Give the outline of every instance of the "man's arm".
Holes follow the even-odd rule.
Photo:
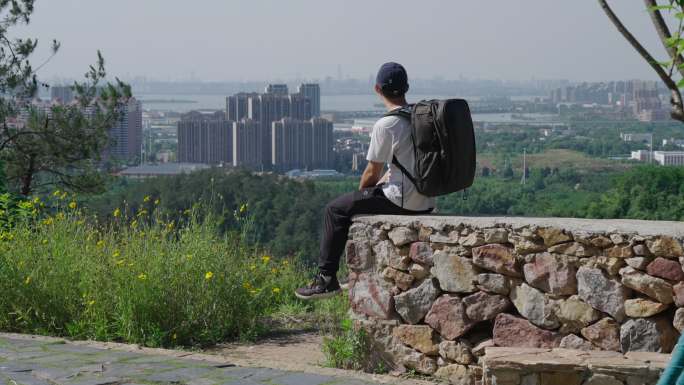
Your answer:
[[[369,161],[367,166],[364,171],[361,177],[359,188],[359,190],[377,185],[381,178],[385,164],[384,162]]]

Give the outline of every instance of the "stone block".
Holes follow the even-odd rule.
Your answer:
[[[510,235],[509,238],[509,242],[513,243],[515,252],[518,254],[523,255],[541,252],[545,251],[548,248],[542,243],[519,236],[514,236]]]
[[[591,377],[586,380],[583,385],[624,385],[622,381],[612,376],[608,375],[593,373]]]
[[[390,267],[386,267],[382,273],[383,278],[394,283],[399,289],[404,290],[408,290],[411,286],[415,278],[411,275],[395,269]]]
[[[561,384],[566,385],[581,385],[583,378],[581,372],[574,372],[544,372],[540,373],[540,385],[557,385]]]
[[[680,242],[672,237],[666,236],[662,236],[653,240],[647,241],[647,246],[650,252],[656,257],[675,258],[679,257],[684,256],[684,251]]]
[[[388,232],[388,238],[398,247],[414,242],[418,240],[418,233],[414,230],[407,227],[397,227]]]
[[[632,319],[628,320],[621,326],[620,333],[620,341],[623,352],[634,351],[643,351],[663,353],[670,353],[680,335],[674,328],[671,322],[666,317],[658,316],[657,317]]]
[[[526,263],[523,268],[525,279],[530,285],[539,289],[545,292],[557,295],[571,295],[577,293],[576,268],[565,260],[560,256],[547,253],[542,253],[536,255],[533,263]]]
[[[364,271],[370,269],[373,264],[373,260],[372,249],[368,240],[362,239],[364,240],[351,240],[346,243],[346,258],[348,267],[353,270],[360,271]]]
[[[428,269],[422,265],[417,263],[414,263],[409,266],[409,274],[419,281],[427,277],[430,273]]]
[[[657,302],[643,298],[633,298],[635,299],[630,299],[625,302],[625,312],[628,317],[639,318],[647,318],[655,315],[662,312],[668,308],[668,305]]]
[[[649,257],[653,255],[652,254],[646,245],[642,244],[637,244],[632,247],[635,256],[645,257]]]
[[[577,242],[572,242],[570,243],[566,243],[553,246],[548,249],[548,252],[556,254],[562,254],[575,256],[580,257],[585,257],[596,256],[600,255],[600,251],[597,248]]]
[[[684,307],[684,282],[679,282],[673,286],[673,298],[676,306],[679,307]]]
[[[454,245],[459,243],[460,237],[459,233],[457,231],[453,231],[447,234],[443,232],[436,233],[430,234],[429,241],[432,243],[439,244]]]
[[[675,313],[673,321],[673,325],[676,330],[681,334],[684,330],[684,308],[678,308]]]
[[[503,275],[499,274],[486,273],[482,273],[477,275],[477,287],[482,290],[493,293],[504,295],[508,295],[510,291],[511,284],[510,283],[510,279]]]
[[[592,343],[594,345],[604,350],[616,351],[620,351],[620,327],[613,319],[606,317],[595,323],[594,324],[584,328],[581,331],[582,336]]]
[[[483,246],[477,247],[472,250],[473,256],[473,263],[478,266],[491,271],[510,276],[517,277],[522,277],[521,271],[511,248],[498,244],[489,244]]]
[[[601,313],[585,302],[577,295],[564,300],[557,300],[556,305],[555,314],[558,320],[561,324],[560,333],[579,333],[581,329],[600,319],[601,317]]]
[[[474,385],[478,382],[474,370],[464,365],[456,364],[452,364],[440,368],[436,371],[435,376],[436,378],[448,381],[449,384],[456,385]]]
[[[475,284],[479,271],[470,260],[456,255],[447,253],[443,251],[439,251],[434,254],[433,260],[434,264],[431,270],[431,274],[438,279],[440,287],[443,291],[458,293],[470,293],[477,290]]]
[[[569,334],[561,339],[559,347],[561,348],[588,351],[595,349],[593,345],[589,342],[578,336],[574,334]]]
[[[463,302],[466,307],[466,315],[473,321],[478,322],[490,320],[494,319],[498,314],[507,310],[511,305],[511,303],[507,297],[495,294],[489,294],[481,291],[463,298]]]
[[[364,314],[370,317],[381,319],[389,319],[394,313],[394,303],[393,298],[388,288],[382,284],[377,278],[367,273],[361,273],[356,276],[351,285],[349,293],[350,304],[353,311],[360,314]]]
[[[473,364],[475,360],[467,343],[463,342],[449,341],[442,341],[439,345],[439,353],[442,358],[455,362],[459,364],[468,365]]]
[[[496,346],[536,348],[550,348],[557,347],[560,342],[561,336],[557,333],[539,328],[526,320],[509,314],[501,313],[496,318],[494,323],[493,340]]]
[[[431,375],[435,373],[438,368],[437,364],[436,359],[428,356],[422,353],[416,352],[407,355],[402,358],[401,363],[407,368],[412,369],[419,373],[427,375]]]
[[[486,229],[484,233],[484,242],[489,244],[496,243],[508,243],[508,230],[504,228],[494,228],[492,229]]]
[[[524,283],[522,285],[511,288],[510,298],[516,308],[520,314],[534,324],[549,329],[555,329],[559,327],[560,323],[557,318],[555,312],[556,303],[547,297],[540,291]]]
[[[639,257],[634,257],[626,259],[625,260],[626,264],[629,266],[633,267],[635,269],[644,271],[646,270],[648,265],[653,259],[649,257],[637,256]]]
[[[609,275],[614,276],[618,274],[620,269],[625,266],[625,259],[621,258],[601,256],[596,257],[595,266],[600,268],[607,272]]]
[[[604,236],[601,235],[591,239],[588,243],[593,246],[600,249],[604,249],[610,247],[614,245],[612,241],[608,238]]]
[[[399,339],[403,343],[419,351],[428,355],[437,355],[439,351],[439,347],[435,342],[432,328],[426,325],[400,325],[393,329],[393,336]]]
[[[600,269],[584,267],[580,267],[577,272],[578,290],[579,297],[596,309],[610,315],[620,323],[625,317],[624,302],[629,298],[630,290],[614,279],[606,277]]]
[[[394,300],[397,313],[401,316],[403,320],[411,324],[416,324],[420,322],[430,309],[435,300],[439,294],[439,289],[434,283],[432,279],[426,280],[417,287],[395,296]]]
[[[673,302],[672,289],[672,285],[666,281],[660,278],[654,277],[639,271],[628,266],[620,270],[621,280],[622,284],[628,287],[652,298],[659,302],[666,304],[669,304]]]
[[[646,271],[649,275],[666,279],[672,281],[680,281],[684,280],[684,271],[682,271],[682,267],[678,261],[671,259],[667,259],[662,257],[658,257],[650,263],[647,267]]]
[[[458,296],[448,295],[441,295],[434,303],[425,318],[425,322],[433,328],[446,340],[453,340],[467,333],[476,323],[469,319],[466,313],[466,306]]]
[[[411,260],[424,266],[428,267],[432,266],[433,262],[433,256],[434,252],[432,248],[429,243],[423,242],[415,242],[411,244],[409,251],[409,256]]]
[[[572,234],[569,233],[562,229],[554,228],[541,228],[537,230],[537,234],[541,237],[543,241],[546,246],[553,246],[562,243],[568,242],[573,240]]]
[[[411,260],[407,255],[403,255],[397,247],[389,240],[385,240],[373,245],[373,251],[376,257],[376,260],[381,267],[385,267],[388,266],[398,270],[407,271]]]

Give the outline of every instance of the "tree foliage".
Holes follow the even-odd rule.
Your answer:
[[[102,177],[97,168],[98,160],[108,144],[107,131],[117,120],[122,101],[130,95],[130,88],[118,79],[113,83],[107,82],[103,56],[98,52],[97,62],[88,69],[83,82],[75,82],[72,87],[75,93],[77,102],[71,105],[55,106],[48,112],[33,109],[31,102],[36,93],[38,85],[37,71],[42,65],[34,70],[30,58],[38,46],[38,41],[34,39],[9,39],[11,28],[29,23],[34,7],[34,0],[0,0],[0,94],[7,95],[0,98],[0,159],[4,162],[8,181],[19,189],[22,195],[30,195],[35,187],[47,184],[58,184],[70,189],[91,191],[102,186]],[[13,124],[10,120],[18,116],[21,111],[28,116],[27,121]],[[53,40],[51,49],[53,57],[58,51],[60,44]]]
[[[609,5],[606,0],[598,0],[599,4],[611,21],[622,35],[639,54],[653,69],[671,93],[671,117],[684,123],[684,105],[680,88],[684,87],[684,45],[684,0],[669,0],[664,4],[660,4],[655,0],[644,0],[651,19],[659,38],[668,54],[668,58],[663,61],[657,61],[651,54],[625,26]],[[672,24],[677,25],[676,29],[673,34],[663,13],[672,19]]]

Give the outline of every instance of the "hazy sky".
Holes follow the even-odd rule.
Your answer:
[[[301,77],[312,79],[338,75],[338,64],[344,76],[366,78],[383,62],[393,60],[405,63],[410,76],[429,78],[439,76],[452,79],[461,76],[494,79],[566,78],[576,80],[655,78],[649,67],[614,29],[595,0],[337,0],[37,0],[35,14],[30,26],[21,30],[22,34],[40,38],[43,43],[34,60],[37,64],[47,56],[50,39],[55,38],[62,42],[62,50],[40,73],[43,79],[80,76],[94,59],[97,48],[105,55],[109,73],[127,78],[142,76],[163,80],[197,79],[208,80],[271,80]],[[637,0],[612,0],[613,6],[628,26],[656,55],[663,53],[642,2]]]

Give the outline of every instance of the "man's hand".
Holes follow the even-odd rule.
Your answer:
[[[369,162],[361,177],[359,188],[359,190],[377,185],[381,178],[385,164],[381,162],[369,161]]]

